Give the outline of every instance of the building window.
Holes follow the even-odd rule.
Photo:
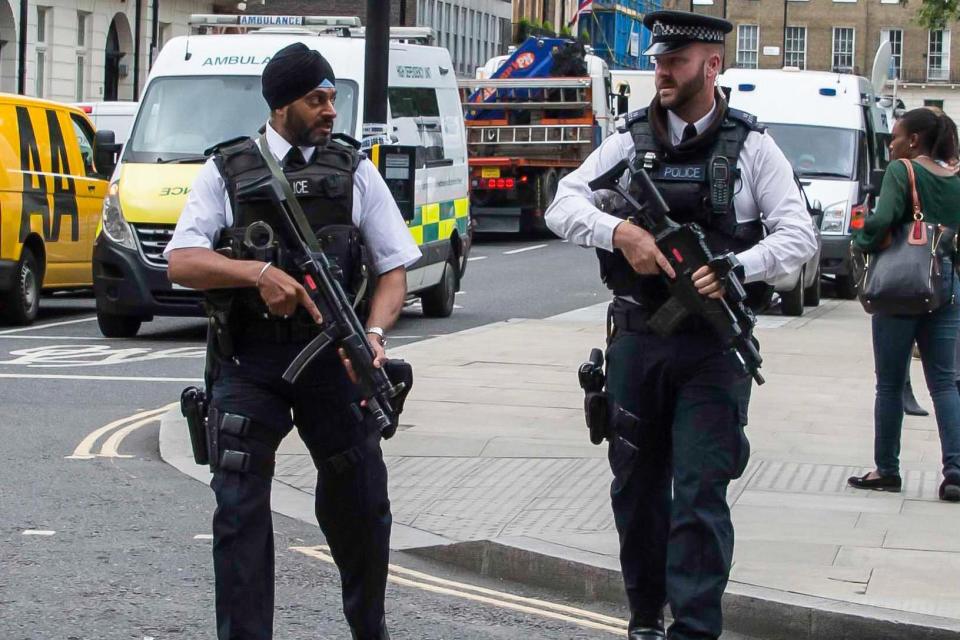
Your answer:
[[[832,68],[835,73],[852,73],[854,69],[855,31],[853,28],[840,27],[834,27],[833,32],[833,63]]]
[[[798,26],[791,26],[787,28],[785,36],[785,58],[784,62],[785,66],[798,68],[802,70],[806,70],[806,27]]]
[[[880,42],[889,41],[891,45],[891,51],[892,55],[891,60],[887,75],[887,80],[901,79],[902,67],[903,33],[902,29],[882,29],[880,33]]]
[[[737,49],[736,66],[742,68],[758,68],[759,25],[739,25],[737,35]]]
[[[85,99],[85,93],[84,89],[85,85],[85,72],[86,58],[82,55],[77,55],[76,82],[76,99],[79,103]]]
[[[50,8],[37,6],[36,57],[37,64],[36,69],[36,76],[35,95],[38,97],[44,97],[46,93],[46,75],[48,61],[47,54],[47,35],[51,29],[49,23],[50,13]]]
[[[927,68],[927,79],[930,81],[944,81],[949,79],[949,64],[950,34],[949,30],[933,30],[929,31],[928,45]]]

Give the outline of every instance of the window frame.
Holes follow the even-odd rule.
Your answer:
[[[832,29],[832,45],[831,68],[834,73],[852,73],[855,71],[856,41],[856,27],[848,27],[834,26]],[[849,52],[842,52],[838,50],[838,34],[841,32],[849,32],[850,36],[849,40],[850,46]],[[837,65],[838,56],[849,56],[850,66]]]
[[[737,25],[737,34],[736,57],[735,61],[737,68],[755,69],[759,68],[760,29],[759,24],[744,23]],[[753,49],[747,49],[742,46],[743,42],[743,34],[745,29],[752,29],[753,35]],[[752,66],[745,66],[742,60],[742,54],[752,54],[753,58],[753,62]]]
[[[93,130],[89,123],[78,115],[74,113],[69,113],[71,121],[74,128],[74,132],[76,135],[78,130],[82,133],[90,148],[91,152],[90,162],[89,166],[84,161],[84,170],[87,177],[94,178],[104,177],[96,170],[95,159],[96,155],[95,148],[95,135]],[[82,145],[80,145],[78,139],[78,146],[80,150],[82,159]]]
[[[926,76],[928,82],[942,82],[949,81],[950,77],[950,51],[951,41],[949,28],[944,29],[928,30],[928,41],[926,63]],[[940,50],[937,56],[940,62],[938,69],[939,73],[935,75],[932,71],[933,70],[932,61],[934,57],[933,50],[933,37],[935,33],[940,34]]]
[[[893,74],[891,77],[891,68],[887,72],[887,80],[902,80],[903,73],[902,62],[904,35],[904,30],[901,28],[880,28],[880,44],[884,41],[885,36],[891,44],[891,62],[893,65]],[[898,50],[894,51],[894,41],[891,36],[895,33],[899,34],[899,39],[897,43]]]
[[[807,55],[808,31],[806,25],[788,25],[784,41],[784,66],[793,66],[798,67],[802,70],[806,70],[807,66]],[[799,30],[802,34],[802,47],[798,50],[791,50],[788,45],[790,44],[791,40],[789,33],[792,30]],[[797,55],[801,55],[802,65],[793,65],[789,64],[788,59],[790,55]],[[794,38],[794,42],[798,41]]]

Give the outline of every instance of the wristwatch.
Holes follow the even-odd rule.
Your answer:
[[[365,330],[368,335],[373,334],[379,336],[379,341],[381,346],[385,347],[387,341],[385,335],[385,331],[380,327],[370,327]]]

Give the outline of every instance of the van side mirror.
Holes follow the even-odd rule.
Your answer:
[[[820,200],[815,200],[808,205],[808,210],[814,224],[817,229],[821,228],[823,216],[823,209]]]
[[[629,108],[628,99],[627,95],[620,94],[616,96],[616,110],[618,115],[624,114],[628,112]]]
[[[95,132],[94,145],[94,160],[96,169],[99,175],[107,179],[113,174],[117,164],[117,156],[121,149],[122,145],[115,143],[115,132],[108,130],[101,130]]]

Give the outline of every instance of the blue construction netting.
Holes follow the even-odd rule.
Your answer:
[[[587,31],[595,54],[605,59],[612,69],[652,69],[653,67],[648,57],[640,55],[650,44],[651,33],[641,24],[644,14],[662,9],[662,0],[621,0],[614,2],[604,2],[593,0],[591,13],[583,14],[579,21],[579,32]]]

